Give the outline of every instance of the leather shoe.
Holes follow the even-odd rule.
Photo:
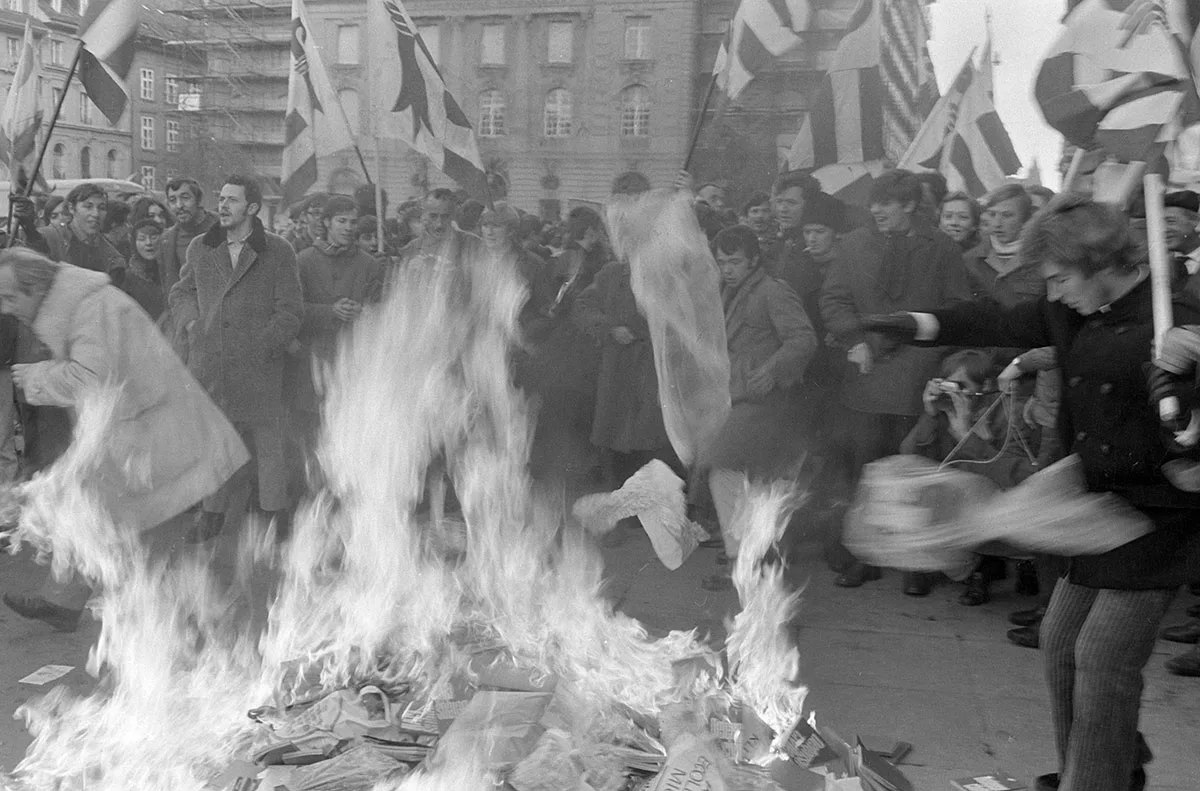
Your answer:
[[[903,574],[902,586],[902,590],[905,595],[917,597],[923,597],[930,594],[932,587],[932,580],[929,574],[921,572],[907,572]]]
[[[1058,773],[1052,773],[1039,776],[1035,779],[1035,791],[1057,791],[1060,783],[1060,777]],[[1146,771],[1140,767],[1135,769],[1131,778],[1129,787],[1129,791],[1144,791],[1147,780]]]
[[[8,607],[22,617],[32,620],[39,620],[50,625],[56,630],[62,632],[73,632],[77,630],[82,610],[74,610],[54,604],[40,597],[15,594],[3,594],[3,601]]]
[[[835,578],[834,584],[840,587],[849,588],[856,588],[861,586],[864,582],[877,580],[881,578],[881,570],[877,567],[855,562]]]
[[[1166,661],[1165,665],[1169,672],[1175,675],[1193,677],[1200,677],[1200,648],[1195,648],[1183,654]]]
[[[965,606],[979,606],[990,601],[989,582],[981,572],[973,572],[967,580],[965,590],[958,599],[959,603]]]
[[[1036,626],[1026,626],[1007,631],[1007,638],[1013,643],[1019,646],[1028,648],[1037,649],[1040,647],[1040,629]]]
[[[1011,624],[1024,627],[1033,626],[1039,623],[1045,615],[1046,607],[1037,607],[1031,609],[1015,611],[1011,613],[1008,619]]]
[[[1163,639],[1174,642],[1190,644],[1195,644],[1200,642],[1200,620],[1193,620],[1183,624],[1165,628],[1161,634]]]
[[[1200,619],[1200,604],[1196,604],[1191,606],[1187,608],[1186,613],[1189,617],[1194,618]]]

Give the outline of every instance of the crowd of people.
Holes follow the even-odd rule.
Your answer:
[[[2,472],[11,480],[47,467],[71,443],[71,407],[30,396],[27,366],[76,354],[47,342],[36,317],[56,283],[77,269],[99,272],[137,303],[235,430],[251,460],[221,486],[204,491],[189,540],[207,542],[225,530],[230,515],[256,510],[273,520],[281,538],[310,481],[321,399],[313,366],[333,358],[339,333],[414,272],[502,266],[527,287],[511,374],[538,409],[530,466],[534,480],[575,475],[615,488],[652,458],[661,459],[687,480],[691,515],[719,527],[720,562],[728,569],[739,548],[733,514],[749,480],[803,480],[810,495],[795,524],[819,529],[836,584],[850,589],[880,578],[882,571],[854,557],[840,542],[843,520],[866,464],[899,452],[966,467],[1007,489],[1072,452],[1082,456],[1092,489],[1120,492],[1174,537],[1115,559],[982,556],[963,583],[959,602],[976,607],[1011,573],[1019,592],[1038,596],[1036,607],[1013,613],[1010,640],[1047,651],[1065,788],[1099,788],[1079,779],[1096,764],[1137,779],[1147,755],[1135,735],[1141,672],[1166,605],[1180,586],[1200,582],[1192,521],[1200,500],[1165,484],[1157,466],[1167,450],[1148,399],[1165,391],[1191,398],[1177,380],[1145,380],[1149,351],[1144,223],[1135,204],[1126,215],[1046,188],[1007,184],[980,200],[948,189],[940,175],[891,170],[876,178],[867,208],[847,206],[803,173],[785,173],[733,210],[723,187],[681,173],[673,188],[688,191],[719,270],[730,366],[731,416],[689,470],[673,451],[663,421],[650,330],[631,288],[630,262],[614,254],[599,212],[581,205],[551,224],[500,201],[489,206],[440,188],[380,219],[351,196],[318,194],[291,208],[278,235],[264,227],[260,186],[251,177],[226,177],[210,210],[197,181],[179,177],[166,185],[165,201],[149,195],[122,204],[87,182],[41,205],[14,197],[17,241],[30,252],[0,260],[3,361]],[[1167,196],[1167,243],[1174,257],[1183,324],[1189,324],[1200,289],[1200,196],[1178,191]],[[82,601],[6,595],[10,608],[73,629]],[[1100,706],[1079,662],[1086,654],[1106,673],[1124,673],[1122,694]],[[903,593],[924,597],[939,580],[931,573],[905,572]],[[613,195],[637,195],[651,189],[643,175],[628,172],[614,180]],[[1168,661],[1171,672],[1200,677],[1200,648]],[[1087,734],[1087,723],[1102,715],[1129,724],[1102,740]],[[1193,622],[1165,630],[1166,638],[1195,644],[1200,637],[1200,611]],[[14,422],[24,434],[21,471],[13,447]],[[729,586],[728,573],[704,580],[709,589]]]

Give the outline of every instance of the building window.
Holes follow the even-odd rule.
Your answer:
[[[178,151],[179,147],[179,143],[180,127],[178,122],[173,120],[168,120],[165,122],[166,134],[166,150],[173,153]]]
[[[164,101],[170,106],[176,106],[178,103],[179,89],[179,83],[176,77],[169,76],[164,79]]]
[[[485,90],[480,95],[479,135],[486,137],[496,137],[504,135],[505,101],[503,94],[497,90]]]
[[[154,101],[154,73],[153,69],[145,68],[140,69],[140,95],[142,100]]]
[[[544,133],[546,137],[566,137],[572,135],[572,97],[568,90],[559,88],[550,91],[546,96],[544,110]]]
[[[180,94],[177,105],[177,110],[184,111],[195,112],[201,110],[201,87],[199,81],[195,80],[186,80],[184,93]]]
[[[110,149],[106,157],[105,172],[107,178],[118,178],[118,152],[114,149]]]
[[[19,60],[21,48],[22,39],[11,36],[7,38],[7,45],[8,61],[11,63],[15,63]]]
[[[52,172],[52,178],[57,179],[62,179],[66,178],[64,169],[65,149],[63,143],[58,143],[53,147]]]
[[[52,87],[52,107],[58,108],[57,107],[62,95],[62,89],[59,87]]]
[[[440,29],[438,25],[435,24],[431,25],[418,27],[418,32],[434,64],[439,66],[440,62]]]
[[[155,150],[155,119],[151,116],[141,116],[141,149],[149,151]]]
[[[361,125],[359,94],[354,88],[346,88],[338,91],[338,98],[342,109],[352,130],[358,132]]]
[[[80,122],[84,124],[91,124],[93,119],[93,104],[85,91],[81,90],[79,97],[79,114]]]
[[[646,17],[628,17],[626,21],[625,36],[625,60],[642,60],[650,58],[650,19]]]
[[[80,178],[86,179],[91,177],[91,159],[90,148],[85,146],[80,150]]]
[[[505,65],[505,26],[498,24],[485,24],[482,29],[481,52],[480,64],[485,65]]]
[[[10,10],[24,13],[27,12],[27,0],[7,0],[6,7]]]
[[[337,29],[337,64],[359,65],[359,47],[360,37],[358,25],[339,25]]]
[[[552,63],[573,63],[573,24],[569,22],[550,22],[548,26],[548,61]]]
[[[50,39],[49,43],[50,59],[51,64],[56,65],[62,65],[63,61],[63,41],[55,39]]]
[[[144,165],[140,167],[141,182],[142,186],[149,190],[156,190],[156,169],[154,165]]]
[[[622,93],[622,104],[621,135],[625,137],[640,137],[649,135],[650,107],[650,100],[649,91],[644,85],[634,85],[626,88]]]

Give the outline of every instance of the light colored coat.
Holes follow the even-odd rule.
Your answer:
[[[149,317],[132,298],[110,284],[108,276],[63,263],[30,328],[51,353],[51,360],[30,364],[25,370],[24,392],[30,404],[75,409],[85,394],[101,386],[118,386],[121,391],[113,422],[105,440],[106,459],[99,469],[99,488],[112,515],[122,524],[144,531],[178,514],[216,490],[250,459],[236,431],[184,366]]]
[[[188,336],[188,366],[230,420],[236,423],[259,424],[278,422],[283,416],[283,373],[287,349],[300,329],[304,308],[295,253],[283,238],[267,232],[256,218],[253,231],[242,248],[236,268],[231,261],[224,230],[218,225],[190,243],[179,282],[170,290],[170,308],[179,327],[196,321]]]

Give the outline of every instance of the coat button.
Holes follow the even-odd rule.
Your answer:
[[[1113,391],[1114,387],[1112,383],[1103,383],[1100,388],[1100,392],[1105,395],[1109,394]]]
[[[1076,434],[1075,439],[1080,442],[1084,441],[1087,437],[1087,432],[1081,431]]]
[[[1068,381],[1069,387],[1075,387],[1079,385],[1082,381],[1082,376],[1072,376]]]

